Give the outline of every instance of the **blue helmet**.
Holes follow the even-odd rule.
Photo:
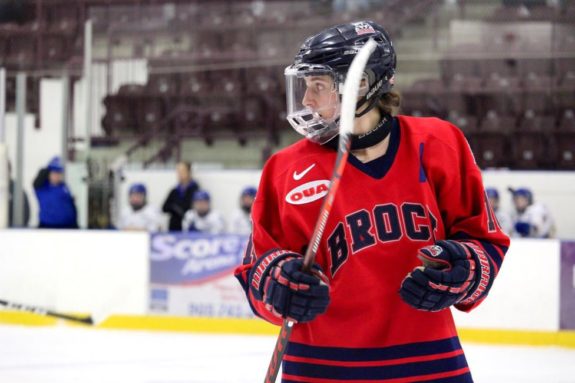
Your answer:
[[[207,191],[203,190],[197,190],[193,195],[193,201],[203,200],[206,201],[210,201],[210,195]]]
[[[492,187],[489,187],[485,189],[486,195],[487,193],[488,198],[499,199],[499,195],[498,190]]]
[[[252,186],[248,186],[243,189],[241,193],[241,196],[248,196],[255,197],[256,195],[257,190],[256,188]]]
[[[529,205],[533,203],[533,194],[530,189],[529,189],[525,187],[521,187],[516,189],[510,188],[508,189],[512,192],[513,196],[513,197],[520,196],[525,197],[528,201]]]
[[[146,186],[142,183],[135,183],[131,185],[129,189],[129,194],[139,193],[142,194],[146,195],[147,194],[147,190]]]
[[[64,171],[64,167],[61,158],[58,156],[56,156],[52,158],[48,164],[47,168],[49,171],[58,172],[62,173]]]

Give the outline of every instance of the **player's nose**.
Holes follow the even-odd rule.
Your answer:
[[[308,108],[313,109],[311,110],[315,109],[316,103],[314,98],[312,94],[309,90],[306,90],[303,97],[302,102],[303,105]]]

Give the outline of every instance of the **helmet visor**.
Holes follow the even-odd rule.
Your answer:
[[[337,83],[333,70],[327,66],[319,65],[298,64],[287,67],[285,71],[286,81],[287,113],[287,118],[289,122],[296,131],[311,140],[322,144],[326,142],[337,134],[337,124],[340,114],[340,97]]]

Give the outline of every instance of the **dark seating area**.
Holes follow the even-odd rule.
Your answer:
[[[528,7],[520,4],[499,7],[487,20],[480,43],[458,45],[451,48],[440,61],[440,78],[418,80],[403,92],[402,108],[404,113],[426,116],[432,115],[447,119],[459,127],[467,137],[480,168],[503,167],[515,169],[575,169],[575,121],[573,117],[575,108],[575,52],[572,48],[575,35],[574,19],[567,20],[564,15],[573,13],[573,7],[549,7],[541,4]],[[539,34],[524,23],[533,21],[541,22],[546,21],[558,22],[549,36],[544,29]]]
[[[175,134],[185,137],[203,136],[208,141],[221,137],[235,137],[243,145],[250,137],[270,135],[276,137],[278,131],[287,125],[278,117],[283,104],[284,96],[279,78],[273,74],[282,72],[283,67],[265,68],[162,74],[151,74],[146,85],[123,85],[116,94],[107,96],[103,101],[106,108],[106,114],[102,122],[105,131],[109,136]]]

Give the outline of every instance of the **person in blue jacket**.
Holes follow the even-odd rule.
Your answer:
[[[49,162],[47,167],[40,170],[33,183],[34,188],[38,201],[40,210],[39,219],[39,228],[64,229],[69,229],[78,228],[77,219],[77,212],[73,197],[64,181],[64,167],[60,158],[56,156]]]

